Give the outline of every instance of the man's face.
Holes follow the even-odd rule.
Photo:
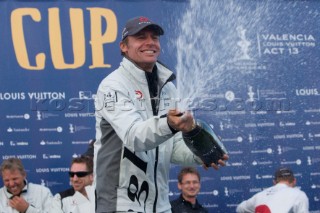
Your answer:
[[[181,183],[178,183],[178,187],[181,191],[183,197],[185,198],[189,198],[196,197],[196,196],[199,192],[200,188],[200,182],[198,176],[195,174],[190,173],[184,175]]]
[[[3,182],[5,186],[11,194],[15,195],[19,195],[23,189],[25,185],[25,182],[24,182],[26,175],[21,173],[19,170],[15,169],[13,170],[5,169],[2,173]]]
[[[120,45],[121,51],[125,53],[127,57],[137,64],[138,66],[147,71],[151,71],[154,65],[157,60],[160,53],[161,48],[160,46],[159,35],[155,32],[154,31],[147,28],[142,30],[136,34],[132,36],[128,36],[127,38],[127,42],[121,42]]]
[[[93,181],[93,175],[91,174],[89,174],[83,177],[78,177],[76,173],[73,177],[70,177],[70,181],[75,191],[79,191],[80,193],[85,194],[85,188],[87,185],[91,185]],[[88,172],[87,168],[85,163],[73,163],[71,167],[70,172]]]

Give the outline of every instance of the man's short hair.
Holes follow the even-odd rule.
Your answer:
[[[88,156],[83,156],[83,155],[79,157],[77,157],[72,159],[71,163],[71,167],[74,163],[82,163],[86,164],[86,165],[88,172],[91,172],[92,174],[93,170],[93,161],[92,157]]]
[[[182,178],[183,180],[184,175],[189,174],[194,174],[198,176],[199,182],[200,180],[200,175],[197,169],[193,167],[185,167],[183,168],[182,168],[178,175],[178,182],[181,183],[182,183]]]
[[[289,181],[291,183],[293,182],[295,178],[294,179],[294,175],[291,169],[286,167],[282,167],[278,169],[277,169],[274,175],[274,179],[277,183],[281,181]]]
[[[24,175],[26,174],[24,167],[21,160],[17,158],[9,158],[5,160],[2,163],[0,168],[1,174],[1,176],[4,171],[5,170],[9,170],[11,171],[16,170],[20,171],[21,174]]]

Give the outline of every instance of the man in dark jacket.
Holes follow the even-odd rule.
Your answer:
[[[172,213],[206,213],[209,211],[203,207],[199,203],[196,197],[200,190],[201,185],[200,184],[200,175],[198,171],[194,168],[192,167],[184,167],[180,172],[178,176],[178,187],[180,191],[181,189],[181,195],[175,200],[171,201],[172,211]]]

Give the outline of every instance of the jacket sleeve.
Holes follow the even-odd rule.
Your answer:
[[[182,138],[182,133],[180,132],[174,135],[173,150],[171,157],[171,163],[183,165],[201,165],[202,163],[201,159],[192,153],[185,143]]]
[[[254,213],[255,209],[255,198],[254,196],[249,199],[242,202],[237,206],[236,211],[238,213]]]
[[[309,213],[309,201],[307,196],[304,192],[300,191],[302,192],[300,196],[296,199],[294,209],[293,213],[294,212],[305,213]]]
[[[136,103],[136,99],[125,88],[120,86],[113,82],[108,81],[101,84],[98,89],[96,100],[96,115],[105,120],[109,123],[123,142],[126,147],[133,151],[145,151],[153,149],[173,136],[173,135],[167,123],[167,119],[159,116],[151,116],[148,118],[146,110],[150,110],[143,108],[148,104],[142,100]]]

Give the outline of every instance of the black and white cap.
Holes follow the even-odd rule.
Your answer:
[[[134,35],[143,29],[147,27],[148,27],[154,30],[159,35],[163,35],[164,33],[164,31],[161,26],[152,21],[149,18],[141,16],[140,17],[136,17],[129,20],[127,22],[122,32],[122,41],[128,36]]]

